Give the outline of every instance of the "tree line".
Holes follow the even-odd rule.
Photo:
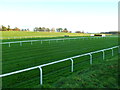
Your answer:
[[[69,33],[67,32],[71,33],[71,31],[68,31],[67,28],[63,28],[65,29],[61,28],[57,28],[56,29],[54,28],[53,28],[49,29],[51,28],[39,27],[35,27],[34,30],[36,32],[64,32]]]
[[[13,28],[9,27],[11,26],[9,25],[6,27],[2,25],[0,31],[29,31],[29,29],[20,29],[17,27]]]
[[[35,32],[61,32],[68,33],[72,33],[72,31],[70,31],[66,28],[58,28],[54,29],[56,28],[53,28],[49,29],[51,28],[41,27],[36,27],[32,30]],[[0,31],[30,31],[28,27],[28,29],[20,29],[17,27],[13,28],[9,27],[11,26],[9,25],[6,27],[2,25],[0,28]],[[75,31],[75,33],[85,33],[82,31]]]

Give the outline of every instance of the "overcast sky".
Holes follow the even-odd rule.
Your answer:
[[[51,27],[60,28],[58,27],[67,28],[71,31],[77,31],[94,32],[111,31],[118,30],[118,0],[0,0],[0,25],[6,25],[4,26],[10,25],[12,29],[14,27],[24,28],[28,28],[32,31],[34,27],[44,27],[53,28]]]

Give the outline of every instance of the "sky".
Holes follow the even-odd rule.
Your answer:
[[[117,31],[118,29],[118,1],[120,0],[0,0],[0,25],[4,25],[5,26],[10,25],[11,27],[12,28],[17,27],[21,29],[25,29],[29,28],[32,31],[34,27],[59,28],[59,27],[63,28],[67,28],[68,30],[73,32],[77,31],[92,32],[98,32]]]

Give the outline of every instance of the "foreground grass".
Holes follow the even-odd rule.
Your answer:
[[[67,77],[63,77],[54,83],[55,84],[50,85],[46,84],[48,85],[43,85],[43,88],[118,88],[118,56],[115,57],[111,59],[107,59],[106,61],[100,63],[100,62],[93,65],[89,67],[75,73],[71,74]],[[119,58],[120,60],[120,57]]]
[[[2,58],[3,74],[11,72],[28,68],[39,65],[55,61],[66,58],[81,54],[85,53],[102,49],[111,47],[117,45],[118,45],[117,38],[112,38],[109,37],[105,38],[98,38],[100,39],[94,38],[79,39],[73,40],[69,40],[61,41],[55,42],[57,41],[52,41],[49,43],[48,41],[44,42],[41,45],[41,42],[33,42],[33,44],[31,46],[30,43],[23,43],[23,45],[21,47],[18,42],[18,44],[11,44],[11,47],[8,47],[8,45],[2,45]],[[34,69],[36,70],[33,70],[17,74],[9,76],[3,78],[3,87],[6,88],[30,88],[37,87],[37,85],[40,86],[39,83],[40,77],[39,73],[39,69]],[[69,76],[71,74],[70,69],[71,63],[70,61],[66,62],[56,64],[45,67],[43,67],[43,78],[44,84],[52,85],[55,82],[60,78],[65,76]],[[85,56],[85,57],[78,58],[74,60],[74,64],[78,64],[75,66],[74,65],[74,70],[75,72],[81,70],[90,66],[89,61],[89,56]],[[97,61],[100,62],[102,58],[102,53],[97,53],[99,54],[94,54],[93,56],[94,64],[96,60]],[[105,52],[105,58],[111,58],[111,50],[109,50]],[[114,49],[114,54],[117,53],[118,49]],[[79,64],[76,63],[81,63]]]

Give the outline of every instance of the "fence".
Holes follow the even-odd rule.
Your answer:
[[[4,42],[0,43],[1,44],[8,44],[9,47],[11,47],[11,44],[14,43],[20,43],[20,46],[22,46],[22,43],[29,42],[30,42],[32,46],[33,42],[38,41],[40,41],[42,45],[43,41],[49,41],[50,44],[50,41],[56,40],[56,42],[59,40],[63,40],[64,43],[64,39],[65,40],[69,39],[67,40],[76,39],[86,39],[84,38],[88,39],[88,37],[81,37],[79,38],[68,38],[56,39],[51,39],[39,40],[32,40],[20,41],[8,42]],[[90,37],[93,38],[106,38],[104,37]]]
[[[4,74],[0,75],[0,77],[3,77],[8,76],[14,74],[15,74],[26,71],[34,69],[39,68],[40,72],[40,82],[41,86],[43,83],[42,76],[43,76],[42,71],[42,67],[50,65],[61,62],[69,60],[71,61],[71,71],[72,73],[74,69],[73,66],[74,61],[72,60],[75,58],[81,57],[87,55],[91,56],[90,57],[90,63],[92,66],[92,54],[94,53],[103,52],[103,61],[105,58],[105,51],[108,50],[112,50],[112,57],[114,55],[114,51],[113,53],[114,48],[118,48],[118,52],[120,53],[120,45],[118,46],[116,46],[109,48],[96,51],[84,54],[75,56],[68,58],[57,61],[45,64],[33,67],[21,70],[17,71]]]
[[[36,38],[49,37],[59,37],[57,36],[61,37],[60,36],[62,37],[64,35],[46,35],[44,36],[20,36],[8,37],[0,37],[0,39],[16,39],[29,38]]]
[[[20,36],[8,37],[0,37],[0,39],[18,39],[31,38],[36,38],[49,37],[59,37],[57,36],[62,37],[64,36],[62,35],[48,35],[44,36]]]

